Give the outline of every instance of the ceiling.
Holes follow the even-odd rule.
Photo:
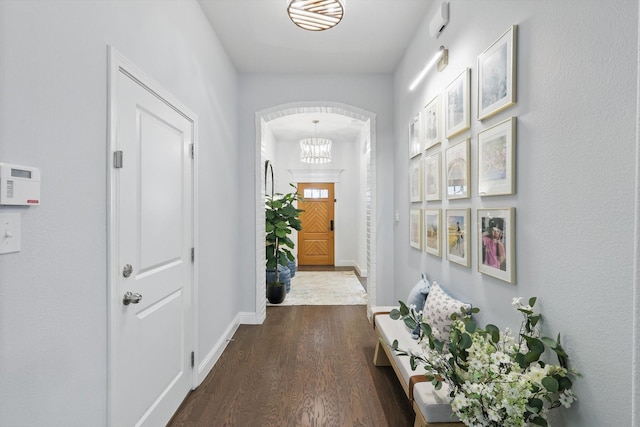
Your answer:
[[[293,24],[286,12],[288,0],[198,0],[222,44],[240,73],[390,73],[394,71],[433,0],[345,0],[345,12],[342,21],[332,29],[317,32],[304,30]]]
[[[292,23],[286,12],[288,0],[197,0],[239,73],[393,73],[431,4],[433,0],[345,0],[345,12],[342,21],[332,29],[316,32],[303,30]],[[344,116],[324,113],[320,114],[298,114],[277,119],[268,123],[278,141],[296,141],[304,137],[313,136],[314,128],[312,120],[319,119],[318,136],[330,138],[336,141],[356,139],[364,123]]]
[[[335,142],[344,141],[356,141],[361,131],[364,126],[364,122],[353,118],[338,114],[320,113],[300,113],[275,119],[268,122],[269,127],[279,142],[293,142],[297,143],[301,139],[314,136],[322,137],[331,139]],[[313,120],[318,120],[317,127],[317,132]]]

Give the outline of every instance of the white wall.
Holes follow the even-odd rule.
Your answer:
[[[248,248],[256,248],[256,237],[253,225],[256,221],[255,200],[249,196],[255,194],[254,174],[255,128],[255,113],[276,106],[290,103],[324,101],[336,102],[353,106],[375,113],[377,122],[377,154],[378,186],[377,221],[375,225],[377,232],[377,280],[379,284],[378,294],[390,299],[394,291],[391,284],[393,267],[392,262],[393,254],[392,206],[388,201],[393,192],[393,160],[394,152],[392,104],[393,100],[392,79],[390,75],[375,74],[357,75],[309,75],[241,74],[240,79],[240,146],[243,154],[240,159],[241,185],[247,195],[241,202],[241,223],[249,225],[242,231],[241,246]],[[244,311],[255,311],[255,275],[251,269],[242,269],[242,280],[241,299]],[[256,266],[255,252],[247,250],[241,256],[242,265]]]
[[[107,181],[107,44],[113,46],[199,116],[199,167],[200,210],[198,363],[210,354],[239,311],[235,293],[228,290],[236,281],[239,187],[237,183],[237,76],[196,1],[55,1],[1,0],[0,13],[0,160],[39,167],[42,171],[42,205],[26,208],[0,207],[0,212],[22,213],[22,252],[0,256],[0,426],[102,426],[106,424],[107,368],[106,195]]]
[[[572,366],[584,375],[574,383],[579,402],[570,410],[556,413],[556,425],[578,426],[631,425],[631,377],[632,343],[633,291],[635,186],[638,17],[638,1],[499,1],[451,0],[450,23],[437,41],[428,35],[428,23],[435,10],[428,14],[395,75],[395,95],[396,141],[407,141],[409,120],[465,67],[472,68],[471,101],[472,129],[454,140],[471,137],[471,199],[429,203],[429,208],[472,208],[472,263],[469,269],[408,247],[408,148],[405,142],[396,146],[394,207],[400,211],[401,221],[395,226],[394,259],[395,298],[403,300],[424,270],[456,296],[481,307],[480,321],[518,328],[520,318],[509,308],[512,296],[538,296],[544,318],[543,333],[553,336],[561,331],[565,348],[570,354]],[[481,123],[477,119],[477,56],[512,24],[519,25],[517,105]],[[477,132],[511,116],[518,117],[517,154],[517,193],[512,196],[478,198],[476,187]],[[477,207],[516,207],[516,231],[517,283],[512,285],[478,273],[475,227]],[[449,66],[441,73],[432,70],[414,93],[407,90],[410,82],[441,44],[449,49]]]

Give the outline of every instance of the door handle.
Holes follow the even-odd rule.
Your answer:
[[[330,231],[334,231],[334,220],[330,220]]]
[[[129,291],[126,291],[123,297],[123,304],[125,305],[134,304],[138,304],[141,300],[142,299],[142,295],[138,293],[133,293]]]

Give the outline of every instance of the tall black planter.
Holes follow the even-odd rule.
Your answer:
[[[267,297],[268,301],[272,304],[279,304],[283,302],[286,296],[286,286],[282,283],[276,284],[271,284],[267,285]]]
[[[290,271],[288,267],[282,265],[278,265],[278,280],[284,284],[286,289],[287,294],[290,290],[291,284],[291,277]],[[275,269],[266,269],[266,281],[267,285],[271,283],[275,282]]]

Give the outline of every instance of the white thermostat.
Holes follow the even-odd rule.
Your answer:
[[[40,205],[40,184],[41,176],[38,168],[5,163],[0,162],[0,205]]]

